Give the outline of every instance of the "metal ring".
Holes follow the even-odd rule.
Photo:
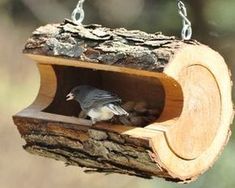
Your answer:
[[[85,13],[83,7],[83,2],[84,4],[85,0],[79,0],[76,7],[72,13],[71,17],[72,21],[79,25],[82,24],[83,21],[85,17]]]
[[[181,34],[182,39],[185,40],[190,40],[192,36],[192,28],[190,20],[187,17],[187,10],[183,2],[179,0],[178,1],[178,10],[179,14],[182,18],[183,26]]]

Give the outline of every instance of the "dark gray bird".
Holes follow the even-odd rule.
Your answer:
[[[108,91],[98,89],[94,87],[86,85],[82,85],[74,88],[71,91],[67,96],[67,101],[72,100],[78,101],[80,105],[82,110],[91,118],[93,124],[94,124],[99,121],[111,120],[114,115],[121,116],[123,115],[128,116],[129,114],[120,106],[121,100],[117,95],[112,93]]]

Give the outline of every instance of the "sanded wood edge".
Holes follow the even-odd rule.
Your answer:
[[[186,160],[178,156],[172,149],[169,145],[168,139],[172,130],[181,128],[182,130],[178,130],[179,136],[181,137],[189,132],[185,132],[183,127],[189,124],[181,125],[177,125],[178,119],[175,121],[170,121],[170,125],[166,123],[167,127],[164,128],[165,134],[160,136],[163,138],[156,137],[150,140],[150,144],[153,148],[154,152],[157,154],[160,164],[163,168],[167,169],[171,176],[186,180],[188,179],[196,179],[200,175],[210,168],[214,163],[223,150],[231,134],[230,126],[232,122],[234,116],[233,105],[231,98],[231,92],[232,84],[228,68],[223,58],[218,53],[206,46],[202,46],[198,47],[188,47],[181,49],[172,61],[166,68],[164,72],[176,80],[180,78],[179,76],[181,72],[185,67],[189,67],[193,65],[198,65],[204,67],[212,73],[215,79],[219,90],[220,100],[220,109],[219,124],[215,135],[211,143],[206,150],[200,154],[197,158],[190,160]],[[149,128],[153,127],[155,125],[150,125]],[[197,140],[200,142],[201,138]],[[181,144],[181,150],[183,147]],[[183,93],[185,92],[183,88]],[[200,77],[200,73],[198,76]]]
[[[111,72],[115,72],[119,73],[132,75],[151,78],[160,80],[164,88],[166,94],[165,99],[165,106],[164,111],[160,117],[157,121],[159,123],[171,120],[179,117],[181,113],[183,105],[183,96],[181,87],[175,79],[171,77],[164,73],[153,72],[144,70],[140,70],[132,68],[123,67],[107,65],[103,64],[91,63],[77,60],[55,57],[30,54],[25,54],[33,60],[37,62],[40,62],[41,65],[55,65],[68,66],[80,68],[99,70]],[[174,90],[174,92],[171,91]]]
[[[49,56],[40,55],[25,53],[25,55],[36,62],[40,62],[40,64],[51,65],[71,66],[74,67],[99,70],[114,72],[130,74],[140,76],[163,78],[165,79],[168,76],[161,73],[156,72],[152,72],[144,70],[139,70],[134,68],[130,68],[122,66],[116,66],[91,62],[78,60],[61,57]]]
[[[57,78],[53,68],[51,65],[43,65],[39,63],[37,63],[37,65],[40,75],[40,87],[38,93],[38,94],[35,100],[28,108],[32,109],[37,112],[39,112],[45,109],[53,100],[56,93],[57,87]]]

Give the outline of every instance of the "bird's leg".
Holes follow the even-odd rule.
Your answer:
[[[78,117],[84,119],[88,118],[87,117],[87,113],[86,112],[82,110],[79,114]]]
[[[119,116],[119,121],[124,125],[132,125],[132,124],[128,118],[127,116]]]

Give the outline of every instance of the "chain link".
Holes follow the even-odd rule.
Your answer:
[[[185,5],[182,1],[178,0],[178,10],[179,14],[182,18],[183,22],[183,26],[181,34],[182,39],[185,40],[190,40],[192,36],[192,30],[191,23],[187,17],[187,10]]]
[[[71,17],[72,21],[79,25],[82,24],[83,20],[84,20],[85,14],[83,7],[83,5],[85,1],[86,0],[79,0],[76,7],[72,13]]]

